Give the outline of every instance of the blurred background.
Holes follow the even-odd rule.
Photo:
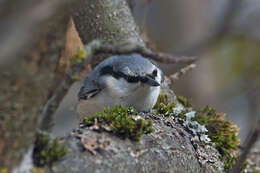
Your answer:
[[[183,77],[172,86],[176,94],[191,98],[195,107],[198,108],[208,105],[215,107],[219,112],[226,112],[227,118],[233,121],[240,127],[240,137],[243,142],[248,134],[260,113],[259,107],[260,71],[260,0],[243,0],[234,2],[223,0],[166,0],[162,1],[150,0],[136,0],[133,9],[136,21],[141,29],[142,35],[146,41],[150,42],[151,46],[159,51],[173,53],[181,55],[194,55],[198,56],[197,68],[196,68]],[[171,74],[180,68],[173,65],[160,65],[166,74]]]

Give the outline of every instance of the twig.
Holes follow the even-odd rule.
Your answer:
[[[153,52],[153,51],[143,46],[136,43],[131,42],[128,42],[117,45],[108,45],[100,44],[95,46],[93,54],[99,54],[104,53],[111,54],[115,54],[119,55],[124,54],[137,53],[141,54],[143,56],[162,63],[169,63],[173,64],[180,63],[191,63],[195,61],[196,59],[196,57],[180,56],[176,56],[169,54],[157,52]]]
[[[250,79],[251,76],[246,75],[246,82],[247,88],[249,85],[251,89],[252,88],[250,93],[247,93],[248,99],[250,103],[251,109],[251,113],[249,114],[256,115],[256,117],[252,124],[252,128],[248,134],[245,145],[244,145],[238,160],[231,170],[230,173],[235,173],[240,172],[241,168],[242,167],[245,160],[246,160],[249,153],[252,148],[257,141],[260,135],[260,118],[258,108],[260,99],[259,101],[259,99],[260,97],[257,85],[254,83],[252,78]]]
[[[196,66],[196,64],[190,64],[181,69],[180,70],[169,77],[172,82],[173,83],[180,79],[180,77],[181,77],[191,70],[195,68]]]
[[[247,156],[249,153],[251,149],[254,145],[258,139],[260,135],[260,121],[259,121],[256,127],[256,129],[255,127],[251,136],[250,136],[248,141],[246,145],[245,146],[244,148],[243,146],[243,151],[239,158],[239,159],[235,165],[233,167],[230,172],[231,173],[235,173],[240,172],[242,166],[247,157]]]

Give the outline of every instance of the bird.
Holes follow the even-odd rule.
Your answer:
[[[78,98],[77,111],[81,120],[83,118],[86,116],[90,116],[95,113],[102,111],[106,107],[110,107],[122,105],[128,107],[133,107],[139,112],[149,112],[155,105],[157,100],[160,93],[160,87],[164,80],[164,75],[161,69],[156,66],[156,65],[146,58],[139,54],[133,53],[134,54],[118,55],[110,56],[96,66],[86,77],[83,84],[78,93]]]

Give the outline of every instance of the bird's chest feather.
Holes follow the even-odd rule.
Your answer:
[[[109,96],[118,98],[131,97],[136,97],[138,93],[139,94],[147,94],[148,92],[148,87],[145,86],[139,82],[135,83],[130,83],[125,80],[122,78],[118,79],[112,78],[108,78],[106,89]]]
[[[106,90],[108,95],[107,98],[108,99],[117,104],[122,104],[128,106],[133,106],[140,110],[147,110],[152,108],[156,102],[158,96],[160,92],[160,87],[151,87],[140,82],[136,83],[130,83],[121,78],[120,79],[108,78]]]

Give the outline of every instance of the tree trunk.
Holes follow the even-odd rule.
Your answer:
[[[50,21],[47,25],[48,30],[34,46],[27,55],[23,55],[16,54],[17,58],[10,64],[5,65],[1,65],[0,70],[0,151],[0,168],[12,168],[18,165],[23,155],[25,154],[29,147],[33,145],[37,122],[37,114],[42,106],[45,104],[52,90],[56,88],[61,79],[56,72],[58,64],[64,50],[66,39],[65,35],[69,19],[69,15],[63,15],[61,16],[57,16]]]
[[[86,44],[93,40],[97,39],[101,40],[105,43],[116,44],[130,40],[144,45],[144,43],[139,34],[139,29],[136,25],[130,10],[126,1],[124,0],[98,0],[100,1],[92,0],[79,0],[80,7],[73,10],[73,18],[75,22],[76,27],[80,37],[82,40],[83,44]],[[94,61],[90,63],[95,66],[98,63],[103,59],[109,55],[99,56],[94,58]]]

